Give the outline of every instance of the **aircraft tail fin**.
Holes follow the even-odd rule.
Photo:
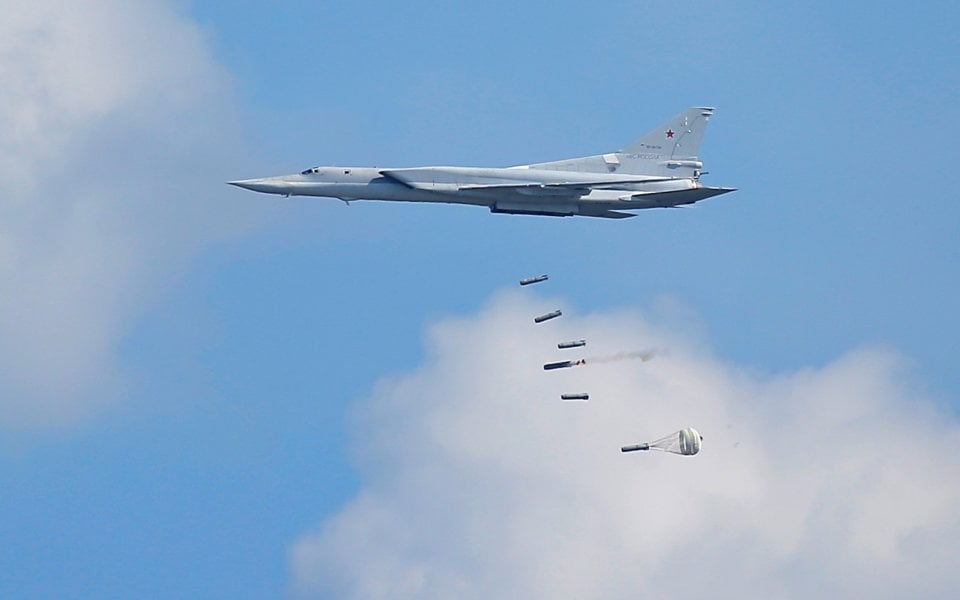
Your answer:
[[[621,152],[622,154],[637,155],[641,157],[649,155],[665,160],[697,160],[707,122],[715,109],[706,107],[693,107],[685,110],[625,148]]]
[[[618,152],[573,159],[527,165],[523,167],[542,169],[658,176],[674,178],[698,178],[702,168],[699,153],[707,122],[715,110],[711,107],[690,107]]]

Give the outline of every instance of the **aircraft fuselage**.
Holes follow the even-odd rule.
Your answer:
[[[700,181],[703,165],[697,154],[706,123],[713,112],[711,108],[691,107],[621,151],[573,159],[503,168],[437,166],[409,168],[335,167],[314,167],[292,175],[232,181],[232,185],[259,192],[289,196],[312,196],[338,198],[345,201],[364,200],[445,203],[487,206],[492,212],[560,216],[580,215],[619,219],[636,216],[626,210],[686,205],[733,190],[729,188],[703,186]]]
[[[555,210],[568,214],[579,214],[578,204],[589,203],[599,210],[625,209],[687,204],[721,193],[721,188],[705,188],[694,178],[672,178],[519,168],[430,167],[390,169],[363,167],[317,167],[298,174],[230,182],[234,185],[255,191],[286,196],[311,196],[336,198],[347,201],[366,200],[451,203],[487,206],[496,212],[519,212],[528,205],[532,214],[551,214]],[[661,194],[683,192],[680,196],[672,195],[669,204],[662,203]],[[657,202],[648,202],[643,196],[648,196],[657,198]]]

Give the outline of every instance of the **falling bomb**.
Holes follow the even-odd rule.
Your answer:
[[[562,315],[562,310],[554,310],[554,311],[535,317],[534,320],[535,323],[539,323],[556,318]]]
[[[544,281],[548,279],[548,274],[543,274],[541,275],[522,279],[518,282],[521,286],[525,286],[537,283]]]
[[[562,361],[544,364],[543,367],[544,370],[554,370],[564,368],[568,368],[585,364],[585,360],[583,359],[573,361]]]
[[[557,346],[560,349],[566,349],[571,348],[582,347],[586,345],[586,341],[582,339],[581,340],[577,340],[558,343]]]

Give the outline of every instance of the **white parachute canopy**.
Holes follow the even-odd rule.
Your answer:
[[[697,454],[700,451],[703,438],[697,430],[693,428],[685,428],[652,442],[644,443],[622,447],[621,452],[628,452],[642,450],[655,450],[688,456]]]

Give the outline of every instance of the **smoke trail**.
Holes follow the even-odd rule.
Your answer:
[[[634,351],[620,352],[613,355],[583,358],[583,359],[562,361],[544,364],[543,369],[547,371],[565,368],[568,368],[590,364],[602,364],[626,360],[640,360],[644,362],[651,360],[656,356],[656,351],[652,350]]]
[[[612,355],[593,357],[588,357],[584,359],[586,364],[602,364],[627,360],[640,360],[644,362],[652,360],[658,353],[654,350],[643,350],[641,351],[626,351],[617,353]]]

